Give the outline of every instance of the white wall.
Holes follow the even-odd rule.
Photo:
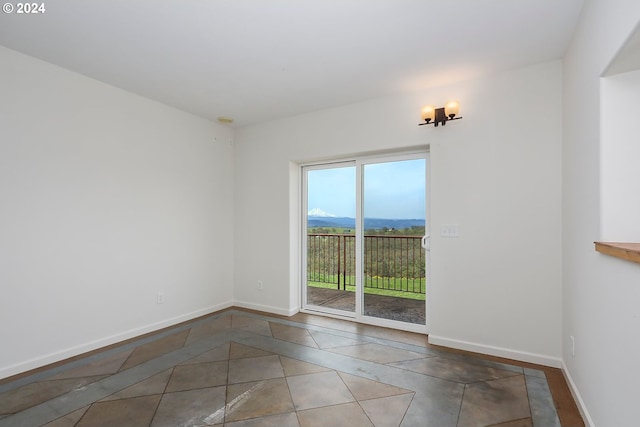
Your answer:
[[[600,76],[638,22],[640,15],[640,2],[633,0],[588,0],[585,5],[576,33],[564,61],[564,84],[563,203],[563,358],[570,381],[576,390],[587,420],[591,425],[624,427],[637,425],[639,414],[636,385],[640,379],[637,366],[640,343],[637,338],[640,325],[640,266],[594,252],[593,241],[601,239],[600,152],[601,148],[600,131]],[[575,336],[576,356],[572,357],[569,344],[569,336]],[[637,191],[626,195],[633,199],[638,197]]]
[[[608,77],[601,80],[601,141],[600,145],[601,213],[601,227],[600,239],[604,241],[622,242],[629,241],[640,242],[640,196],[640,168],[638,164],[640,157],[640,145],[638,135],[640,135],[640,121],[637,116],[640,111],[640,70]]]
[[[232,132],[228,129],[15,52],[0,47],[0,287],[2,294],[0,301],[0,378],[215,310],[233,303],[233,267],[233,161]],[[161,290],[165,295],[165,304],[156,305],[156,294]]]
[[[550,62],[477,80],[417,93],[360,103],[243,128],[236,135],[236,214],[235,301],[239,305],[281,313],[293,313],[299,308],[297,258],[298,228],[290,225],[297,220],[298,176],[291,164],[372,152],[430,145],[431,157],[432,221],[435,226],[432,242],[432,281],[428,292],[430,339],[435,342],[559,366],[561,346],[561,252],[560,248],[561,222],[561,62]],[[417,127],[421,105],[429,103],[442,105],[451,98],[460,100],[463,120],[439,127]],[[457,240],[438,237],[441,223],[459,223],[461,235]],[[256,290],[257,280],[264,281],[264,291]]]

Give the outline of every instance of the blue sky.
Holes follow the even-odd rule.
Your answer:
[[[401,219],[412,219],[425,218],[425,159],[416,159],[403,161],[371,164],[364,165],[364,199],[365,217],[372,218]],[[308,209],[319,209],[327,213],[342,217],[355,217],[355,206],[356,170],[354,166],[308,171]]]

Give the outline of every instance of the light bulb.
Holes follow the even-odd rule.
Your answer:
[[[435,118],[435,107],[431,106],[426,106],[422,108],[421,117],[422,120],[428,123],[434,120]]]
[[[445,109],[445,115],[450,118],[448,119],[453,119],[459,112],[459,103],[456,101],[451,101],[446,104]]]

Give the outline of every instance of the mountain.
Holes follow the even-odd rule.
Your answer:
[[[336,217],[314,216],[308,215],[308,227],[323,227],[346,228],[355,228],[355,219],[346,217]]]
[[[308,216],[311,217],[337,217],[337,215],[330,213],[328,213],[319,208],[314,208],[308,211]]]
[[[421,219],[392,219],[364,218],[364,229],[371,229],[392,228],[398,229],[409,228],[413,226],[425,226],[425,220]],[[346,217],[332,217],[316,216],[308,215],[308,227],[323,227],[346,228],[355,228],[355,219]]]

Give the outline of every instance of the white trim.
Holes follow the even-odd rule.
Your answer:
[[[0,368],[0,379],[5,378],[54,363],[117,343],[149,333],[158,331],[162,329],[234,306],[234,301],[229,301],[224,303],[201,309],[185,314],[136,328],[109,336],[94,340],[22,362],[12,365]]]
[[[304,252],[303,251],[303,243],[300,237],[302,220],[300,215],[301,211],[302,195],[301,191],[302,177],[301,179],[302,170],[297,163],[289,162],[289,169],[289,238],[289,307],[294,306],[299,306],[307,299],[303,299],[300,283],[301,275],[301,267],[300,260]]]
[[[313,315],[338,319],[344,320],[352,322],[358,322],[352,312],[350,315],[341,314],[339,310],[328,311],[324,308],[320,309],[313,309],[314,305],[309,307],[304,307],[300,309],[300,313],[310,314]]]
[[[576,402],[580,413],[582,417],[586,424],[586,427],[595,427],[595,424],[589,413],[587,409],[584,401],[578,389],[569,372],[568,368],[562,359],[562,372],[568,385],[575,402]]]
[[[418,155],[430,152],[430,145],[428,144],[410,147],[405,147],[405,149],[399,149],[381,150],[370,152],[355,153],[355,154],[339,157],[322,158],[315,160],[308,160],[297,162],[296,163],[299,167],[316,166],[320,166],[325,165],[330,168],[333,164],[349,162],[353,162],[357,159],[365,161],[371,161],[375,162],[376,159],[394,157]]]
[[[356,284],[355,291],[355,317],[358,322],[363,322],[364,294],[364,263],[363,259],[364,255],[364,235],[365,231],[364,226],[364,173],[363,160],[357,159],[355,163],[356,168],[356,191],[355,195],[356,199],[355,234],[355,280]]]
[[[295,307],[287,309],[265,305],[248,302],[238,301],[236,300],[233,305],[237,307],[253,310],[290,317],[300,312],[300,307]]]
[[[311,313],[314,313],[321,316],[325,313],[342,318],[352,320],[356,319],[355,312],[351,311],[336,309],[328,307],[309,304],[303,304],[301,311],[305,310]],[[355,292],[354,294],[354,301],[355,299]]]
[[[427,335],[427,329],[425,325],[412,324],[404,322],[395,321],[368,316],[353,317],[353,314],[350,316],[339,314],[337,310],[333,310],[336,312],[330,312],[321,307],[323,310],[315,310],[311,308],[304,308],[300,310],[300,312],[324,317],[334,318],[362,324],[376,326],[391,329],[416,333]]]
[[[426,325],[417,324],[381,318],[376,317],[372,316],[361,315],[358,320],[360,324],[361,323],[381,327],[398,330],[421,334],[428,335],[428,330]]]
[[[291,288],[295,287],[299,295],[299,303],[302,310],[306,307],[308,298],[307,287],[302,285],[307,282],[307,234],[306,230],[308,219],[308,183],[307,170],[303,165],[298,165],[299,171],[299,179],[300,185],[298,193],[299,199],[297,205],[298,209],[297,216],[299,221],[296,238],[299,250],[296,262],[300,269],[298,270],[299,280],[290,283]],[[295,292],[294,288],[289,290],[291,293]]]
[[[425,156],[425,188],[426,192],[425,197],[425,215],[426,219],[425,228],[425,235],[428,236],[429,241],[428,242],[429,250],[425,250],[425,312],[425,325],[428,334],[431,323],[431,315],[433,302],[433,298],[430,297],[430,289],[433,289],[431,269],[431,237],[432,233],[431,218],[431,155],[428,151]]]
[[[562,359],[550,356],[526,352],[510,349],[457,340],[429,334],[428,343],[473,352],[527,362],[557,368],[562,368]]]

